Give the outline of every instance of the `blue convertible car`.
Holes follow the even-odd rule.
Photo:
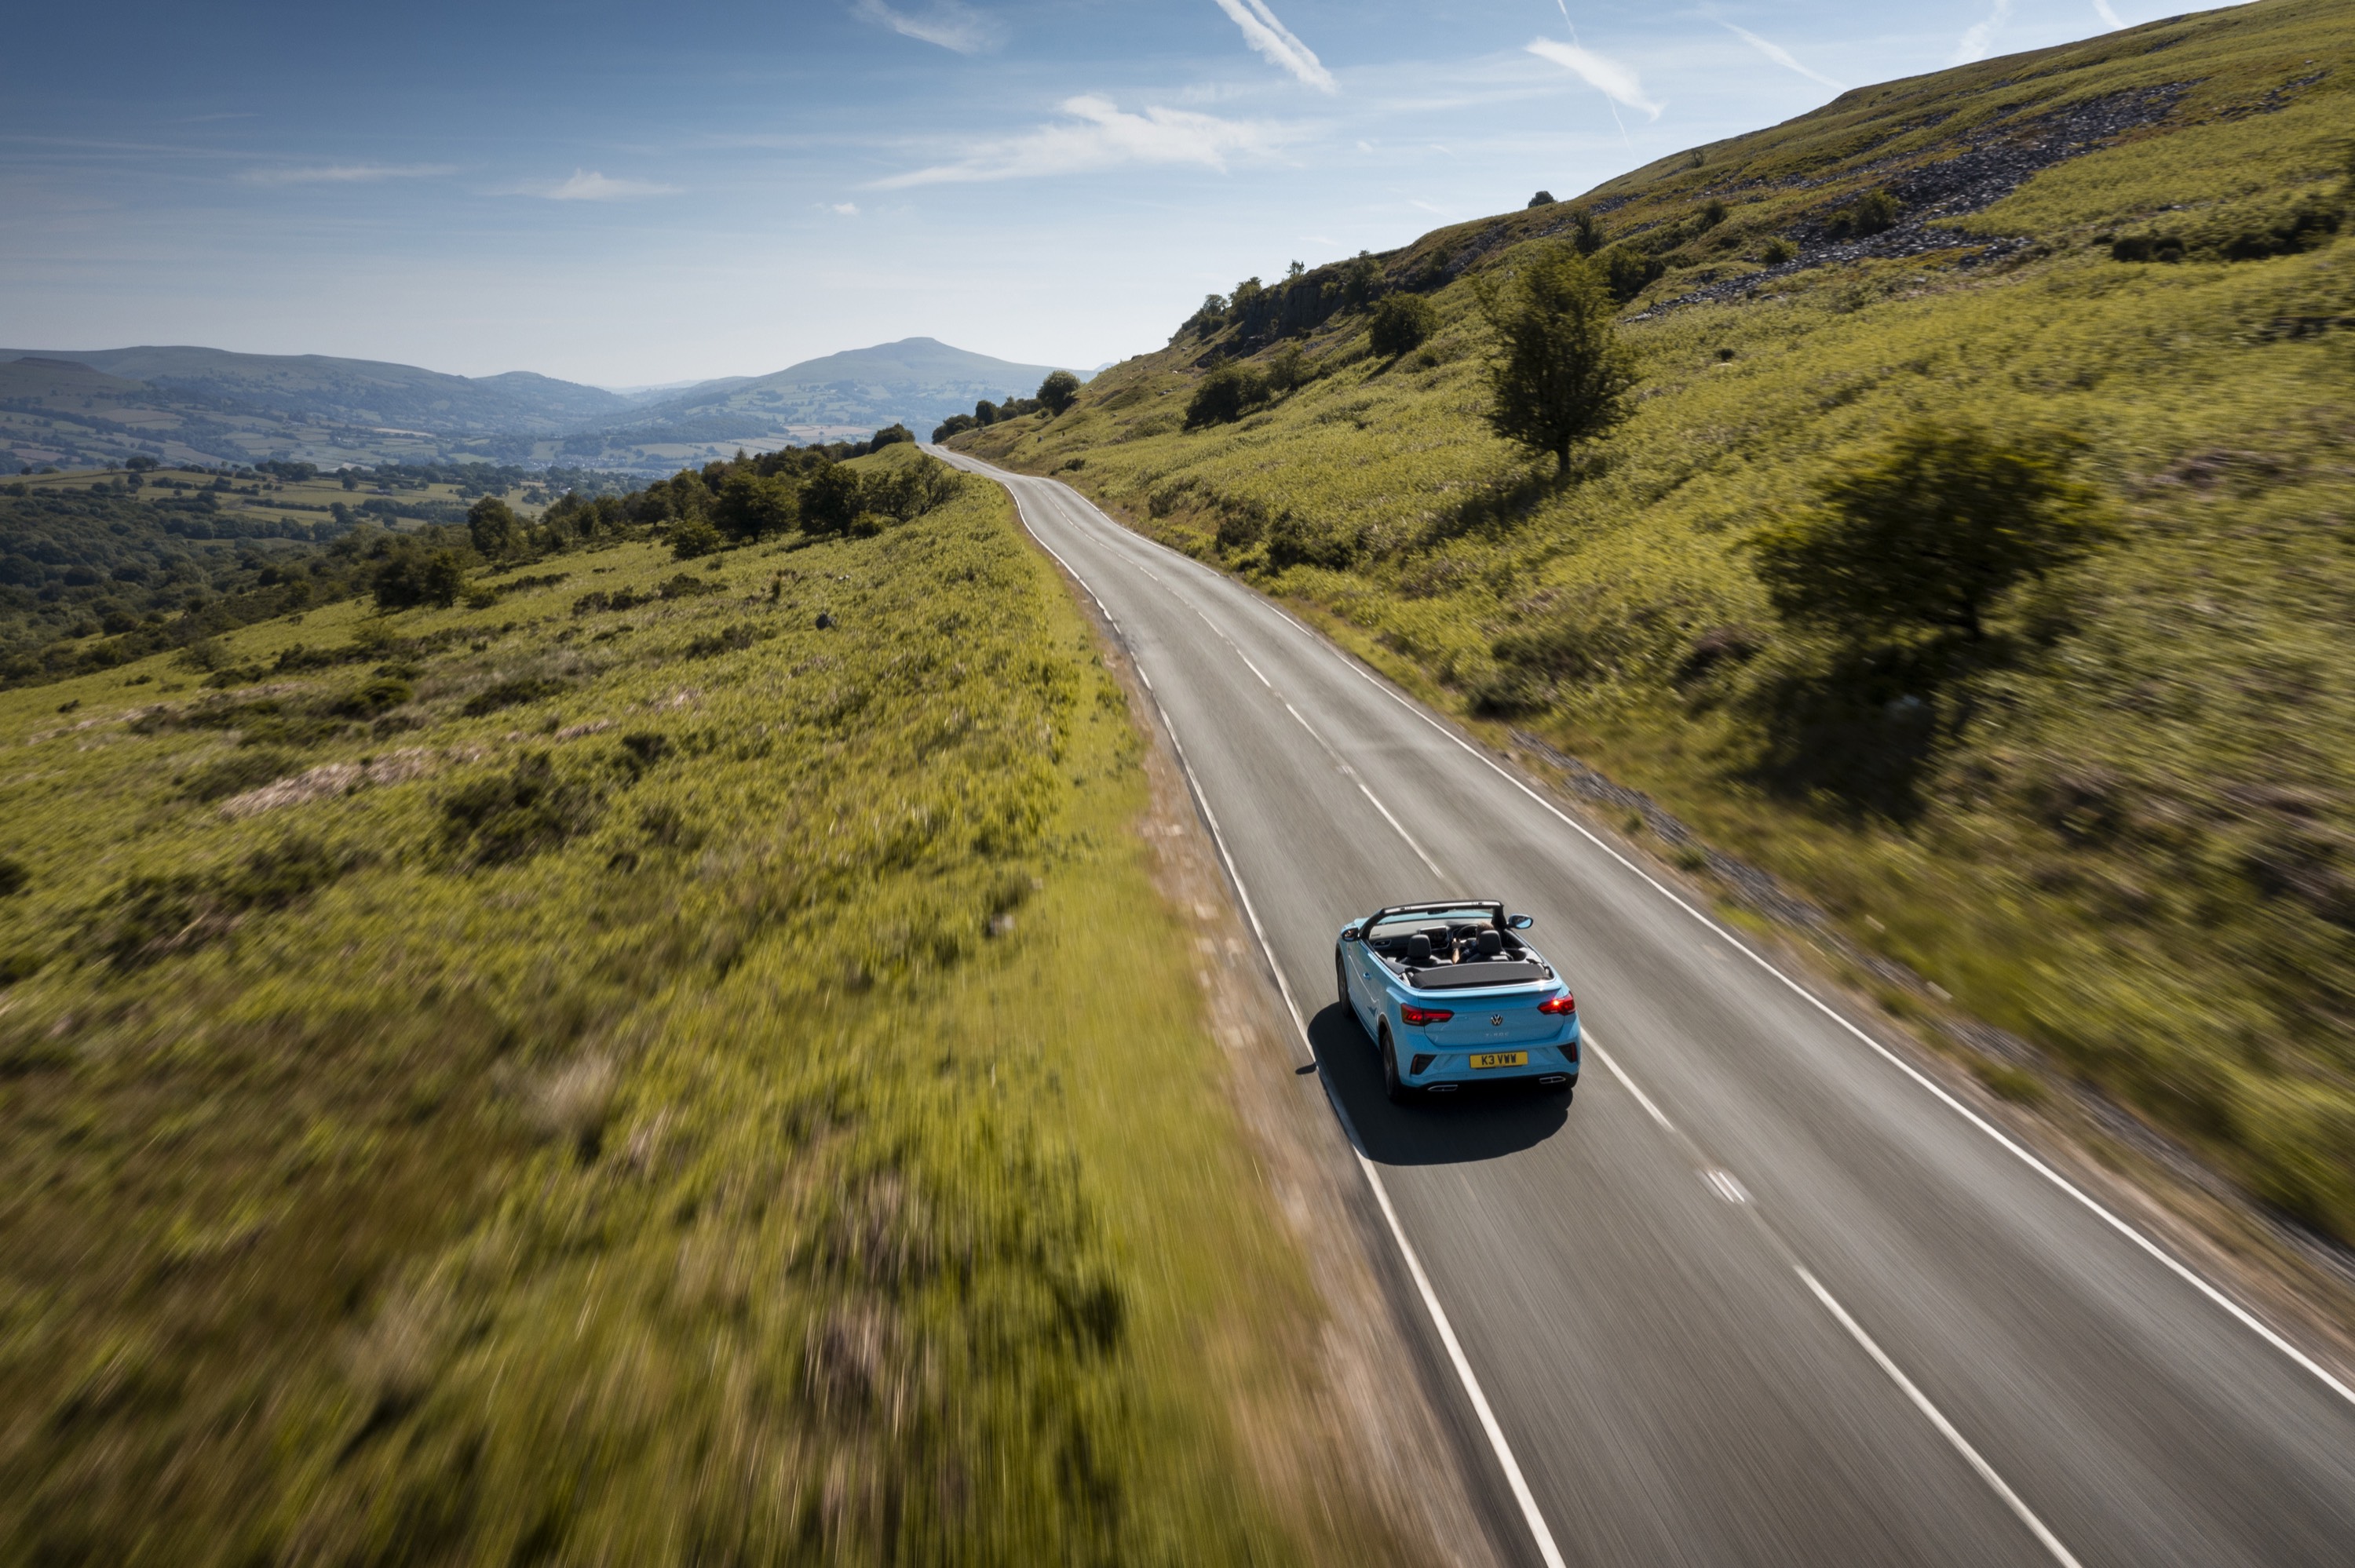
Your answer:
[[[1508,915],[1498,902],[1456,901],[1388,906],[1342,928],[1336,947],[1338,998],[1375,1041],[1391,1099],[1402,1104],[1424,1093],[1444,1093],[1471,1083],[1510,1082],[1572,1092],[1580,1068],[1580,1030],[1573,994],[1545,959],[1519,937],[1534,924],[1528,915]]]

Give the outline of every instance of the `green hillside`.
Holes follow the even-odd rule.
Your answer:
[[[0,697],[0,1557],[23,1562],[195,1564],[274,1562],[1379,1563],[1408,1560],[1319,1409],[1322,1311],[1237,1118],[1196,981],[1193,930],[1156,890],[1139,732],[1067,589],[1017,531],[1002,491],[951,476],[904,443],[836,471],[801,453],[593,507],[568,500],[507,535],[419,535],[420,565],[463,571],[446,607],[413,606],[415,577],[374,575],[372,592],[226,631],[201,646]],[[837,524],[791,526],[793,472],[840,502]]]
[[[1295,599],[1374,662],[1479,722],[1519,729],[1657,797],[1710,842],[1783,874],[1856,942],[1912,967],[1877,983],[1889,1006],[1987,1042],[1942,1001],[2017,1033],[2200,1146],[2264,1199],[2349,1237],[2355,1229],[2355,9],[2341,0],[2269,0],[1852,92],[1811,115],[1638,169],[1581,199],[1448,228],[1402,249],[1208,301],[1164,349],[1104,372],[1063,418],[1029,417],[956,438],[959,447],[1069,478],[1145,528]],[[1985,640],[1864,647],[1777,618],[1743,546],[1762,524],[1810,508],[1817,480],[1916,420],[2076,432],[2115,542],[1998,606]],[[1571,477],[1489,433],[1480,283],[1582,235],[1626,301],[1622,326],[1641,376],[1629,421],[1582,454]],[[1394,358],[1371,352],[1369,308],[1397,297],[1428,302],[1429,339]],[[1184,428],[1211,366],[1246,366],[1238,418]],[[1976,1056],[1998,1086],[2033,1096],[2037,1080]]]

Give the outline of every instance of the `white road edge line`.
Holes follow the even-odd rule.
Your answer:
[[[1415,1250],[1409,1242],[1377,1168],[1366,1155],[1344,1113],[1354,1153],[1479,1422],[1547,1568],[1566,1568],[1566,1563]],[[1314,1049],[1299,1008],[1261,926],[1247,890],[1229,853],[1206,796],[1202,793],[1174,726],[1156,698],[1155,706],[1178,758],[1304,1045],[1314,1058]],[[1087,581],[1027,524],[1026,531],[1086,592],[1110,621],[1110,613]],[[1340,1109],[1327,1084],[1327,1100]],[[1020,497],[1007,487],[1021,514]]]
[[[2030,1531],[2055,1561],[2068,1568],[2082,1568],[2077,1560],[1998,1473],[1807,1269],[1794,1264],[1795,1271],[1827,1309]]]

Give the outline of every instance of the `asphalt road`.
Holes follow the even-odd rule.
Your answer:
[[[1111,616],[1161,707],[1333,1097],[1415,1272],[1435,1363],[1446,1370],[1501,1551],[1526,1561],[1639,1564],[2355,1564],[2355,1396],[1859,1034],[1655,883],[1548,808],[1448,728],[1244,587],[1117,526],[1067,487],[940,454],[1009,484],[1028,524]],[[1532,939],[1573,984],[1591,1044],[1576,1100],[1469,1098],[1404,1110],[1385,1102],[1371,1045],[1334,998],[1334,932],[1383,903],[1449,895],[1496,896],[1538,918]]]

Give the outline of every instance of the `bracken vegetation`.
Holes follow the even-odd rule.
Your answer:
[[[509,559],[563,569],[469,578],[498,609],[331,605],[212,639],[209,680],[169,653],[0,699],[0,1558],[45,1563],[1104,1563],[1399,1560],[1379,1501],[1353,1496],[1291,1410],[1316,1377],[1318,1308],[1227,1103],[1182,928],[1147,880],[1138,733],[1063,587],[1020,540],[1003,494],[900,444],[851,468],[858,506],[847,529],[725,548],[684,575],[663,537],[542,519]],[[666,484],[669,523],[726,497],[726,474]],[[773,481],[808,461],[789,453],[739,469]],[[1317,1476],[1305,1508],[1281,1478]]]
[[[1146,528],[1320,612],[1341,640],[1458,712],[1508,722],[1659,797],[1708,836],[1803,887],[1849,936],[1925,977],[1908,1007],[1940,1017],[1933,993],[2044,1046],[2051,1061],[2196,1143],[2262,1200],[2347,1238],[2355,1235],[2355,670],[2342,630],[2355,610],[2355,52],[2343,4],[2270,0],[1845,94],[1813,115],[1651,164],[1583,196],[1441,230],[1407,248],[1205,302],[1163,350],[1105,371],[1053,426],[1004,422],[956,444],[1078,483]],[[1638,378],[1625,423],[1591,442],[1568,477],[1491,433],[1493,333],[1476,300],[1565,241],[1603,270]],[[1295,388],[1226,424],[1181,418],[1192,389],[1289,354],[1305,368]],[[1403,294],[1427,301],[1439,324],[1418,350],[1394,358],[1370,341],[1369,304]],[[1995,501],[1923,497],[1945,472]],[[1921,431],[1979,432],[1950,451]]]

